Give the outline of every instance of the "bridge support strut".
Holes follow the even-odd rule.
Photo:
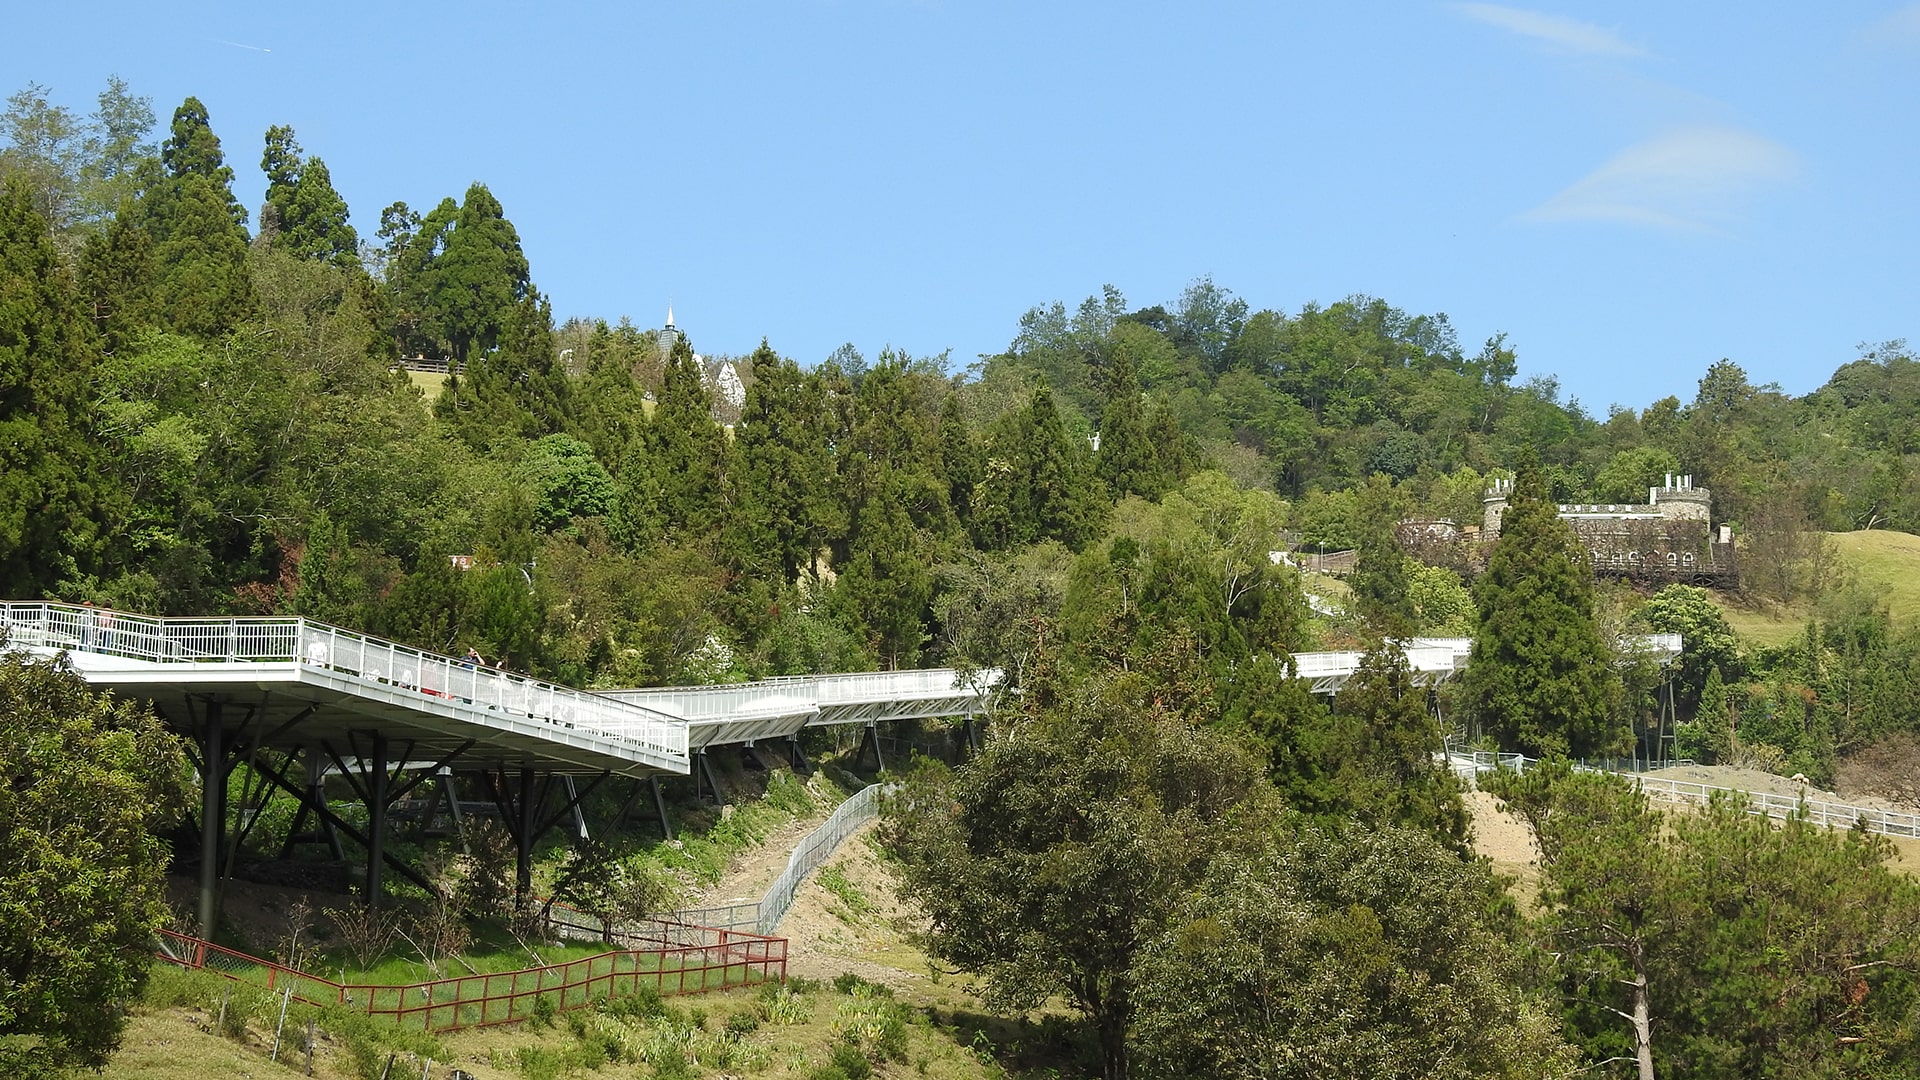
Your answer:
[[[222,703],[215,699],[204,703],[202,718],[204,731],[201,752],[202,799],[201,816],[201,859],[199,881],[198,914],[202,938],[210,940],[214,937],[219,905],[219,875],[226,807],[225,791],[227,774],[223,726]]]

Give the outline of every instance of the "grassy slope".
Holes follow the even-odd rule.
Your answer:
[[[1906,623],[1920,617],[1920,536],[1884,530],[1831,534],[1830,539],[1844,564],[1850,568],[1861,583],[1878,593],[1896,621]],[[1808,612],[1804,604],[1764,609],[1745,606],[1722,593],[1715,596],[1733,628],[1745,644],[1771,646],[1784,643],[1802,631]]]
[[[770,1015],[760,989],[743,989],[668,999],[669,1017],[660,1021],[593,1017],[588,1026],[600,1040],[615,1034],[635,1050],[662,1039],[689,1039],[701,1063],[688,1074],[704,1078],[744,1074],[803,1079],[828,1062],[843,1030],[879,1005],[817,981],[778,1019]],[[265,1061],[272,1039],[274,1005],[258,993],[231,994],[218,976],[169,972],[162,967],[107,1074],[129,1080],[210,1080],[301,1075]],[[919,1075],[963,1080],[1004,1075],[989,1046],[1010,1057],[1030,1034],[1023,1025],[993,1019],[972,995],[951,982],[912,987],[897,1000],[905,1025],[905,1057],[887,1061],[878,1071],[885,1075]],[[650,1065],[615,1061],[594,1067],[564,1015],[554,1029],[521,1025],[441,1035],[437,1052],[452,1058],[435,1062],[432,1075],[440,1079],[450,1063],[483,1080],[652,1076]],[[684,825],[705,824],[682,836],[682,871],[701,878],[794,817],[801,785],[793,784],[736,805],[734,814]],[[355,1074],[343,1040],[326,1036],[324,1026],[315,1059],[316,1077],[348,1080]],[[725,1065],[715,1061],[730,1017],[753,1016],[760,1025],[734,1039]],[[244,1030],[227,1037],[214,1032],[215,1018],[223,996],[244,1022]],[[389,961],[377,973],[397,982],[411,982],[425,974],[403,957]],[[484,949],[469,959],[479,968],[516,966],[519,957]],[[925,971],[926,959],[901,941],[898,968]],[[418,1076],[424,1063],[402,1049],[393,1076]],[[795,965],[821,976],[841,969],[829,955]],[[543,949],[543,960],[600,950],[596,945]],[[870,912],[843,915],[848,924],[886,922]],[[820,813],[841,798],[836,790],[808,810]],[[896,939],[898,930],[868,925],[880,938]],[[865,959],[887,966],[887,957],[869,956]]]
[[[633,1057],[649,1056],[665,1043],[679,1043],[695,1059],[686,1076],[714,1078],[750,1073],[769,1078],[804,1078],[829,1061],[845,1030],[891,1009],[904,1030],[898,1055],[880,1066],[882,1074],[970,1080],[1006,1075],[978,1053],[969,1037],[980,1029],[969,1012],[856,996],[825,984],[813,984],[802,993],[782,997],[786,1004],[778,1015],[769,1015],[769,998],[754,989],[668,999],[663,1018],[617,1017],[588,1013],[561,1015],[553,1027],[526,1024],[441,1035],[434,1046],[433,1078],[456,1066],[480,1080],[539,1080],[546,1077],[604,1078],[608,1080],[656,1075],[654,1069]],[[105,1071],[118,1080],[234,1080],[304,1075],[300,1025],[291,1025],[279,1065],[266,1061],[273,1039],[273,1015],[259,1015],[232,1037],[214,1033],[215,1003],[137,1009],[124,1046]],[[343,1044],[321,1030],[312,1074],[322,1080],[352,1080],[357,1073]],[[398,1049],[393,1077],[418,1077],[427,1064],[420,1055]],[[607,1061],[590,1044],[619,1047]],[[752,1029],[728,1036],[729,1020]],[[569,1029],[568,1015],[584,1029],[579,1035]]]
[[[409,370],[408,375],[413,384],[421,389],[428,404],[434,402],[443,390],[446,377],[444,374]]]

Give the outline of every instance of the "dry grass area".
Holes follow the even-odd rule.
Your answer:
[[[423,392],[425,402],[431,405],[438,398],[443,390],[447,375],[440,373],[407,370],[410,381]]]
[[[1528,828],[1515,816],[1501,810],[1494,796],[1477,790],[1467,792],[1466,800],[1473,820],[1475,852],[1489,860],[1496,873],[1511,879],[1510,889],[1524,911],[1535,912],[1539,893],[1538,849]],[[1759,793],[1895,810],[1904,809],[1886,800],[1867,796],[1838,794],[1759,770],[1717,766],[1688,766],[1656,771],[1651,775],[1688,782]],[[1920,875],[1920,839],[1889,838],[1893,849],[1888,865],[1910,874]],[[1673,812],[1685,812],[1685,806],[1661,804]]]
[[[1885,530],[1866,530],[1828,535],[1840,560],[1860,584],[1879,596],[1897,622],[1906,623],[1920,617],[1920,536]],[[1735,632],[1747,645],[1776,646],[1789,642],[1803,630],[1810,611],[1806,604],[1772,605],[1750,603],[1718,591],[1713,595]]]
[[[133,1015],[122,1050],[101,1074],[131,1080],[228,1080],[304,1076],[304,1058],[295,1058],[292,1063],[268,1063],[267,1052],[254,1045],[211,1035],[211,1019],[181,1008],[152,1011],[138,1011]],[[335,1070],[331,1055],[317,1055],[315,1076],[327,1080],[349,1075]]]

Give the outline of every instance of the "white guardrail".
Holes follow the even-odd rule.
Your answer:
[[[648,708],[451,658],[295,617],[163,618],[60,603],[0,601],[0,623],[13,645],[84,652],[170,666],[236,662],[302,664],[451,703],[497,709],[592,733],[684,761],[687,755],[687,729],[682,720]]]
[[[772,936],[806,875],[825,862],[848,836],[877,815],[879,798],[892,789],[893,785],[873,784],[857,792],[836,808],[824,823],[807,836],[791,855],[787,867],[769,888],[759,904],[757,933]]]
[[[744,931],[772,937],[805,876],[828,860],[848,836],[878,814],[878,800],[891,785],[876,785],[865,787],[845,801],[819,826],[805,837],[790,856],[787,867],[758,902],[733,903],[675,910],[660,917],[668,925],[702,927],[715,930]],[[556,909],[555,919],[572,919],[575,933],[598,936],[601,924],[582,914],[560,912]],[[630,928],[622,925],[617,932],[625,934]]]
[[[1750,791],[1623,770],[1575,766],[1589,771],[1608,772],[1628,778],[1654,801],[1683,805],[1707,805],[1715,792],[1746,795],[1749,814],[1783,819],[1805,806],[1809,820],[1820,826],[1849,829],[1862,825],[1868,832],[1889,837],[1920,838],[1920,815],[1865,806]],[[1445,756],[1455,772],[1470,783],[1480,774],[1504,767],[1522,771],[1537,764],[1537,760],[1516,754],[1504,754],[1451,752]],[[1684,767],[1693,763],[1683,760],[1674,764]]]

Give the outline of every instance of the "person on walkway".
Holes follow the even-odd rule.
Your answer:
[[[484,660],[474,647],[470,646],[460,664],[469,670],[477,673],[478,669],[484,665]],[[465,696],[462,703],[470,704],[474,701],[471,696]],[[470,681],[477,681],[477,674],[470,677]]]

